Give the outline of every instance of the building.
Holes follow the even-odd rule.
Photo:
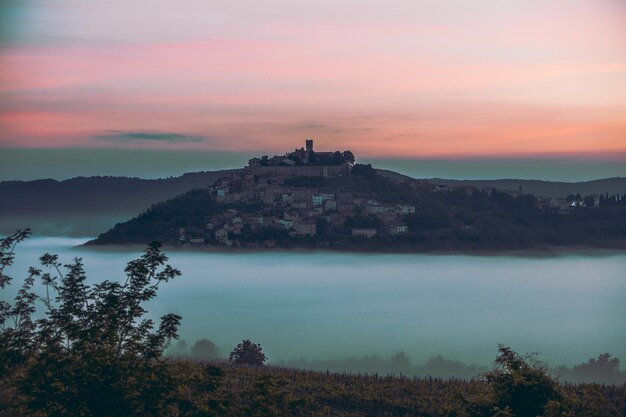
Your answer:
[[[337,152],[315,152],[313,146],[313,139],[307,139],[305,142],[305,148],[295,149],[294,152],[283,155],[276,155],[270,158],[266,156],[262,158],[253,158],[248,161],[248,165],[244,169],[244,178],[249,179],[261,176],[268,176],[272,175],[281,177],[294,176],[317,176],[328,177],[349,175],[351,166],[349,163],[334,157]]]
[[[312,236],[316,235],[316,224],[313,222],[304,222],[302,223],[295,223],[293,224],[293,228],[297,236],[298,235],[305,235]]]
[[[372,228],[352,228],[351,233],[353,237],[360,237],[371,238],[377,234],[377,230]]]
[[[222,228],[216,230],[214,235],[216,240],[219,242],[225,242],[228,238],[228,232],[226,229]]]
[[[393,235],[396,235],[409,232],[408,231],[408,226],[405,224],[394,224],[389,227],[389,233]]]
[[[415,213],[415,206],[413,205],[409,205],[399,204],[395,206],[400,215],[406,215]]]

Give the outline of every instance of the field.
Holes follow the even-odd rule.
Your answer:
[[[282,368],[234,366],[219,363],[205,364],[186,361],[174,361],[170,363],[177,381],[176,404],[171,407],[173,415],[188,416],[204,415],[227,416],[359,416],[496,416],[488,404],[493,393],[486,380],[473,380],[422,378],[412,378],[377,375],[362,375],[305,371]],[[604,417],[623,416],[626,409],[626,385],[619,386],[592,384],[558,384],[558,390],[562,397],[561,404],[544,415]]]

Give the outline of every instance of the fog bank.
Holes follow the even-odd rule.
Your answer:
[[[603,352],[609,352],[620,359],[626,357],[626,306],[623,302],[626,291],[626,254],[566,255],[542,258],[501,256],[429,255],[383,255],[313,252],[214,253],[170,252],[172,265],[180,269],[184,276],[162,286],[156,299],[146,307],[155,319],[170,312],[182,315],[181,338],[190,341],[206,338],[214,342],[223,356],[244,338],[261,343],[271,362],[321,368],[334,361],[343,361],[347,358],[389,358],[401,351],[410,359],[411,366],[422,366],[435,356],[481,367],[491,365],[499,342],[521,352],[540,352],[542,360],[555,365],[576,366]],[[138,249],[97,251],[73,248],[84,239],[41,238],[28,240],[18,248],[15,265],[5,272],[17,277],[24,277],[28,268],[45,252],[58,253],[63,263],[82,256],[90,282],[123,278],[124,264],[139,255]],[[16,290],[15,285],[1,294],[4,300]]]

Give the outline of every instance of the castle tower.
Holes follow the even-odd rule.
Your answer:
[[[307,154],[308,153],[313,151],[313,139],[308,139],[305,141],[306,147]]]

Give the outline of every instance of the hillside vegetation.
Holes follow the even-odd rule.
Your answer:
[[[180,237],[194,236],[202,240],[200,246],[223,245],[216,238],[212,229],[207,230],[206,225],[224,217],[230,210],[242,219],[243,228],[228,233],[235,247],[309,247],[335,249],[389,251],[472,250],[510,250],[579,245],[606,248],[626,248],[626,208],[619,199],[619,204],[604,205],[605,197],[601,196],[601,205],[567,207],[566,210],[540,206],[536,197],[530,194],[514,195],[506,191],[453,188],[436,191],[417,182],[399,182],[382,175],[354,176],[326,178],[295,177],[284,180],[290,189],[315,189],[317,193],[327,193],[338,196],[342,193],[363,201],[374,199],[382,206],[394,207],[403,205],[413,207],[415,212],[396,216],[394,221],[407,226],[405,233],[388,233],[385,219],[358,208],[346,214],[331,211],[317,214],[309,220],[315,223],[316,235],[299,236],[289,232],[289,228],[276,223],[290,208],[285,202],[265,203],[253,200],[226,203],[218,202],[210,189],[198,189],[154,205],[131,220],[117,225],[89,244],[145,244],[153,240],[158,240],[170,245],[190,245]],[[369,228],[378,231],[375,236],[368,238],[356,236],[351,232],[356,228]],[[254,215],[274,219],[274,223],[265,225],[249,224]]]

